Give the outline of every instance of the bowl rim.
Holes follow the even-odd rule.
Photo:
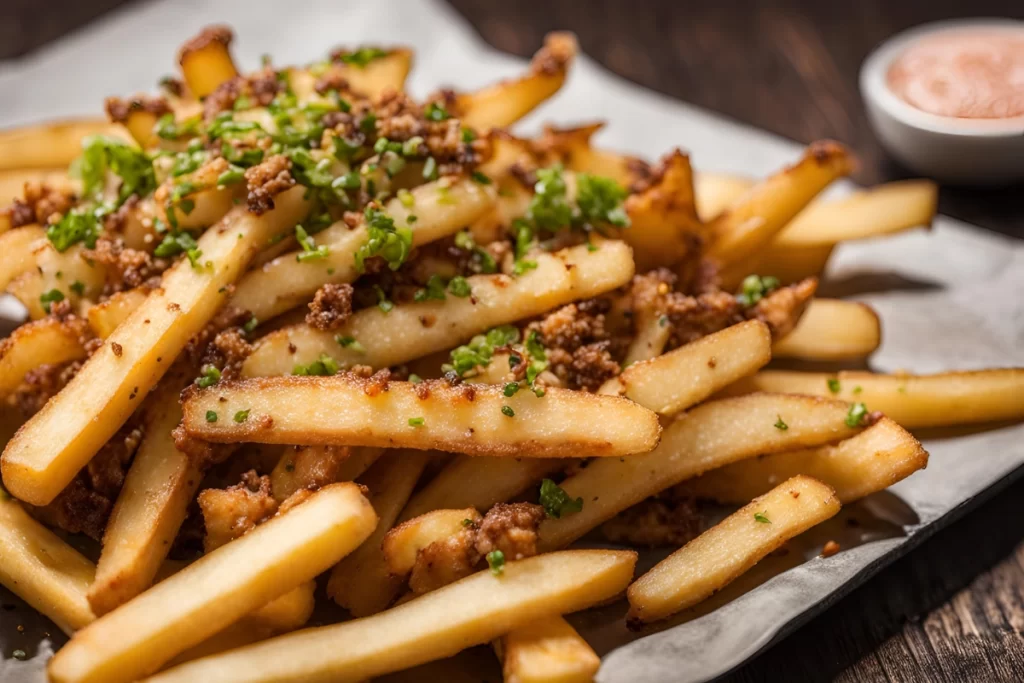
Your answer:
[[[861,66],[859,80],[862,97],[905,125],[934,133],[960,137],[1007,138],[1024,136],[1024,115],[1006,119],[973,119],[942,116],[923,111],[906,102],[890,89],[887,82],[887,74],[893,62],[914,42],[927,36],[971,28],[980,28],[1007,31],[1018,30],[1024,33],[1024,20],[991,17],[965,18],[925,23],[897,33],[880,44],[870,53]]]

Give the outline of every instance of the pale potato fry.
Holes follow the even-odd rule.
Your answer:
[[[631,221],[631,226],[616,233],[633,248],[637,269],[642,272],[658,267],[674,265],[685,257],[692,247],[687,235],[701,237],[705,231],[697,217],[694,201],[693,176],[688,156],[676,150],[662,161],[663,171],[658,179],[642,192],[630,194],[623,205]]]
[[[6,338],[0,341],[0,397],[4,397],[17,389],[29,371],[46,364],[59,364],[82,359],[88,355],[81,340],[87,331],[81,320],[73,319],[65,322],[54,318],[44,318],[18,327]]]
[[[414,567],[418,555],[421,550],[437,541],[445,539],[461,531],[465,526],[465,520],[478,521],[481,517],[480,513],[473,507],[462,509],[438,509],[402,522],[387,532],[380,545],[386,565],[391,574],[397,577],[407,577]]]
[[[351,449],[351,454],[342,464],[338,474],[338,481],[354,481],[372,466],[383,454],[387,452],[387,449],[376,447],[356,447]]]
[[[308,622],[314,610],[316,582],[311,580],[286,593],[255,611],[243,617],[225,629],[179,655],[169,662],[167,666],[175,666],[182,663],[234,649],[300,628]]]
[[[184,258],[164,274],[162,285],[108,338],[107,343],[93,354],[73,380],[20,430],[2,455],[3,482],[16,497],[39,506],[49,503],[120,427],[188,342],[209,320],[220,306],[219,293],[235,280],[259,246],[265,243],[268,237],[297,222],[307,207],[300,186],[277,196],[277,208],[257,218],[239,206],[198,240],[204,264],[197,270]]]
[[[544,47],[535,56],[528,74],[520,78],[501,82],[474,92],[457,95],[456,109],[463,124],[480,132],[511,125],[529,113],[561,88],[577,51],[576,37],[570,33],[558,32],[546,35]]]
[[[865,358],[875,351],[881,343],[881,323],[877,314],[868,304],[831,299],[816,298],[811,301],[793,331],[773,344],[771,351],[773,357],[828,361]]]
[[[630,609],[627,619],[631,624],[642,624],[657,621],[696,604],[730,583],[788,540],[838,513],[840,502],[830,487],[809,477],[798,475],[751,502],[665,559],[631,585],[627,593]]]
[[[560,459],[514,458],[500,458],[469,456],[456,456],[450,463],[412,498],[398,520],[402,522],[435,510],[447,508],[472,508],[484,512],[496,503],[508,501],[522,493],[545,477],[566,467],[569,461]]]
[[[813,198],[834,180],[849,173],[853,167],[852,157],[844,147],[835,142],[819,142],[811,145],[798,163],[768,178],[752,188],[710,223],[711,241],[707,253],[724,266],[742,270],[749,258],[756,255],[757,251],[772,240]]]
[[[149,587],[166,557],[200,485],[202,473],[198,465],[186,454],[177,449],[171,432],[182,420],[177,394],[190,380],[186,372],[169,373],[162,382],[147,409],[142,440],[132,462],[106,528],[95,580],[89,589],[88,598],[95,614],[101,616],[124,604]]]
[[[308,302],[323,284],[353,282],[360,274],[356,267],[355,254],[370,238],[365,223],[354,229],[342,221],[315,235],[315,244],[327,246],[327,257],[308,262],[298,262],[298,252],[284,253],[244,276],[239,283],[232,300],[233,305],[251,312],[259,321],[265,321],[290,309]],[[493,207],[495,195],[491,189],[470,179],[465,179],[452,183],[438,181],[420,186],[411,191],[412,203],[407,207],[398,199],[392,199],[383,208],[398,226],[411,229],[413,246],[419,246],[455,233],[478,218]],[[418,217],[413,224],[407,224],[410,214]]]
[[[491,385],[453,386],[444,380],[428,380],[421,383],[390,382],[383,386],[351,374],[332,377],[274,377],[221,383],[211,389],[195,392],[184,401],[184,428],[194,437],[220,443],[244,442],[299,444],[323,444],[431,449],[471,454],[516,457],[563,457],[567,453],[611,457],[646,452],[656,445],[661,431],[655,414],[625,399],[549,387],[543,398],[526,389],[506,398],[501,387]],[[216,422],[207,420],[207,410],[219,414]],[[325,412],[321,406],[335,407]]]
[[[695,175],[694,182],[694,189],[696,209],[700,220],[707,223],[719,216],[755,185],[756,181],[752,179],[724,173],[700,172]]]
[[[631,341],[622,364],[624,368],[639,362],[653,359],[661,355],[671,335],[672,328],[667,323],[667,319],[646,310],[634,312],[637,332]]]
[[[266,683],[291,681],[344,683],[358,681],[452,655],[469,646],[486,643],[515,628],[554,615],[576,611],[616,596],[631,579],[637,555],[629,551],[580,550],[553,553],[506,564],[500,576],[485,570],[378,615],[331,626],[309,629],[174,668],[152,678],[150,682],[203,681]]]
[[[0,170],[19,169],[52,169],[67,166],[81,154],[81,140],[92,135],[105,135],[130,142],[130,137],[120,125],[108,123],[105,119],[74,119],[27,126],[0,131]]]
[[[69,635],[88,624],[95,618],[86,599],[86,592],[95,575],[95,566],[56,535],[26,513],[20,503],[12,499],[0,488],[0,566],[0,583],[54,622],[60,629]]]
[[[628,458],[595,460],[579,472],[563,481],[561,486],[572,500],[582,496],[584,503],[582,511],[556,519],[546,519],[541,523],[539,547],[545,551],[565,546],[620,512],[652,495],[711,469],[757,455],[825,444],[851,436],[861,430],[846,423],[851,408],[848,403],[811,397],[776,394],[755,394],[705,403],[680,416],[666,428],[659,446],[653,452]],[[776,426],[782,419],[786,429]]]
[[[356,92],[362,93],[372,98],[376,98],[388,90],[403,91],[405,86],[405,82],[413,62],[413,51],[406,48],[392,48],[388,55],[374,60],[362,67],[354,65],[349,65],[345,68],[344,76],[350,87]]]
[[[559,305],[598,295],[628,283],[634,272],[630,249],[621,241],[605,241],[592,253],[583,245],[550,254],[538,254],[534,260],[538,267],[518,277],[502,275],[478,275],[467,278],[473,295],[465,298],[448,296],[446,300],[397,305],[387,313],[375,307],[359,311],[339,330],[324,333],[305,325],[288,327],[265,336],[243,366],[243,377],[290,375],[296,365],[314,362],[323,354],[331,356],[343,367],[361,364],[377,368],[394,366],[435,352],[446,351],[491,328],[543,313]],[[348,337],[360,342],[360,347],[342,347],[336,339]]]
[[[143,304],[151,292],[145,288],[141,287],[133,289],[115,293],[106,300],[89,308],[86,314],[90,328],[96,336],[105,339],[137,309]]]
[[[780,482],[798,474],[810,476],[832,487],[843,505],[888,487],[927,465],[928,454],[914,437],[890,418],[886,417],[861,433],[834,445],[784,453],[742,461],[714,470],[681,485],[681,490],[694,495],[726,503],[741,503],[764,493]]]
[[[24,199],[24,187],[27,182],[31,182],[60,187],[77,187],[77,183],[68,178],[67,169],[62,167],[50,169],[13,169],[0,171],[0,208],[9,204],[15,199]]]
[[[590,683],[600,667],[601,660],[588,644],[563,617],[541,619],[510,631],[495,642],[495,649],[503,663],[503,675],[505,683]]]
[[[359,483],[369,488],[369,499],[379,519],[376,529],[364,543],[332,569],[327,587],[328,596],[356,617],[368,616],[386,609],[394,600],[401,588],[401,582],[389,573],[381,543],[409,498],[431,455],[427,452],[414,452],[391,450],[380,459],[360,478]]]
[[[228,48],[233,37],[230,30],[223,27],[208,27],[182,47],[177,57],[185,81],[191,94],[198,99],[208,96],[221,84],[237,76],[238,72]]]
[[[371,533],[377,520],[371,506],[354,484],[336,484],[321,489],[306,500],[240,538],[221,547],[80,631],[50,662],[48,669],[51,680],[60,683],[81,682],[126,683],[155,672],[163,663],[230,625],[236,620],[315,577],[360,544]]]
[[[956,371],[926,375],[894,374],[890,375],[856,371],[845,371],[834,374],[767,370],[739,381],[725,390],[722,395],[736,395],[753,391],[766,391],[834,397],[853,402],[862,402],[872,411],[880,411],[907,429],[914,429],[1022,419],[1024,415],[1024,368],[1000,368],[974,371]]]
[[[624,396],[662,415],[671,415],[703,400],[722,387],[756,371],[771,359],[771,336],[767,326],[759,321],[746,321],[707,336],[650,360],[633,364],[626,368],[618,378]]]
[[[45,239],[45,230],[37,225],[28,225],[9,230],[0,234],[0,253],[4,253],[4,258],[0,260],[0,290],[5,289],[19,276],[35,267],[34,247],[41,240]]]
[[[82,302],[96,298],[102,292],[106,278],[105,269],[87,256],[83,245],[75,245],[63,252],[58,252],[49,239],[39,239],[30,245],[32,263],[30,268],[9,285],[8,291],[17,297],[28,308],[31,319],[39,319],[47,315],[41,295],[57,290],[76,309]]]

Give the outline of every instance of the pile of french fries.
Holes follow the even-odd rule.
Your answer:
[[[82,120],[0,132],[0,286],[24,305],[29,319],[0,344],[0,392],[3,421],[0,581],[71,636],[47,669],[54,682],[203,681],[363,681],[491,643],[509,683],[589,681],[601,660],[563,616],[625,595],[634,629],[702,603],[794,536],[925,467],[929,456],[909,429],[1024,418],[1024,368],[922,375],[764,370],[774,358],[861,363],[882,343],[879,317],[861,302],[808,298],[836,245],[931,224],[937,189],[925,180],[891,183],[827,202],[815,197],[855,166],[849,151],[834,142],[815,143],[791,166],[762,181],[693,172],[686,154],[671,151],[656,166],[591,145],[599,123],[518,138],[506,129],[559,91],[577,49],[572,35],[552,33],[524,76],[472,92],[443,91],[414,103],[401,92],[413,58],[409,49],[361,47],[310,65],[240,73],[230,54],[231,31],[214,26],[186,44],[178,56],[183,80],[166,82],[160,94],[108,103],[111,121]],[[580,550],[571,546],[618,516],[669,492],[741,507],[637,578],[635,550]],[[536,321],[598,303],[622,344],[598,346],[610,369],[593,386],[556,372]],[[713,275],[708,288],[740,312],[725,324],[683,337],[668,312],[630,304],[636,278],[661,277],[656,294],[667,295],[695,264]],[[64,541],[69,492],[93,474],[112,449],[131,442],[95,563]],[[444,561],[485,535],[493,511],[526,510],[514,555],[499,539],[462,568]],[[308,628],[318,576],[350,620]],[[196,522],[195,502],[206,516],[204,550],[174,558]],[[756,305],[775,295],[792,298],[783,315]],[[224,334],[245,351],[237,358],[221,348]]]

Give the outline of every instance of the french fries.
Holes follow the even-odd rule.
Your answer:
[[[819,298],[811,301],[793,331],[773,344],[771,351],[773,357],[831,361],[865,358],[877,349],[881,342],[881,325],[879,317],[871,307],[861,303]]]
[[[681,490],[693,495],[726,503],[742,503],[762,494],[780,482],[799,474],[810,476],[832,487],[841,502],[846,504],[888,487],[927,465],[928,454],[914,437],[890,418],[886,417],[859,434],[834,445],[784,453],[742,461],[714,470],[681,485]]]
[[[331,356],[344,368],[359,364],[376,368],[393,366],[439,351],[446,351],[490,328],[532,316],[569,302],[598,295],[627,283],[635,272],[629,247],[618,241],[606,241],[593,253],[584,245],[549,254],[540,254],[535,258],[538,267],[516,278],[503,275],[478,275],[467,278],[473,295],[463,298],[448,296],[446,300],[397,305],[387,313],[375,307],[356,312],[338,331],[322,332],[305,325],[289,327],[267,335],[243,365],[243,375],[250,377],[291,374],[296,365],[314,362],[323,354]],[[336,339],[349,337],[360,343],[344,347]]]
[[[232,283],[256,249],[272,235],[297,222],[307,207],[300,187],[279,196],[276,209],[257,218],[243,210],[233,211],[198,240],[203,260],[198,269],[183,259],[164,275],[161,290],[155,290],[108,339],[69,384],[19,431],[2,455],[3,482],[16,497],[39,506],[48,504],[123,423],[150,389],[156,383],[191,336],[207,323],[219,306],[218,291]]]
[[[8,337],[0,341],[0,398],[16,390],[28,372],[45,364],[60,364],[85,358],[87,353],[81,339],[86,332],[84,322],[79,319],[64,321],[53,318],[44,318],[19,327]]]
[[[656,445],[661,431],[655,414],[625,399],[550,388],[542,398],[527,389],[508,397],[496,386],[453,387],[445,380],[429,380],[422,383],[392,382],[382,385],[351,375],[340,375],[332,378],[312,377],[259,378],[238,382],[224,382],[213,388],[190,395],[183,404],[185,430],[196,438],[223,443],[240,442],[398,447],[514,457],[563,457],[567,452],[606,457],[644,453]],[[323,411],[324,405],[345,406],[340,410]],[[207,413],[218,415],[211,421]]]
[[[834,374],[768,370],[752,375],[727,388],[723,395],[735,395],[755,391],[781,392],[834,397],[853,402],[862,402],[871,410],[880,411],[907,429],[913,429],[1022,419],[1024,415],[1024,368],[1003,368],[986,370],[949,372],[927,375],[893,374],[889,375],[855,371],[845,371]]]
[[[840,502],[830,487],[809,477],[799,475],[781,484],[765,495],[754,500],[665,559],[631,585],[627,593],[630,606],[628,621],[637,626],[664,618],[698,603],[731,582],[789,539],[836,514],[840,508]]]
[[[33,248],[41,239],[45,239],[45,230],[37,225],[28,225],[9,230],[0,234],[0,249],[5,256],[0,262],[0,289],[5,289],[19,276],[31,270],[35,265],[35,260],[33,254]]]
[[[97,337],[105,339],[111,335],[128,317],[132,313],[143,304],[149,295],[149,290],[141,287],[112,294],[110,298],[103,302],[90,307],[86,313],[89,326]]]
[[[545,37],[545,47],[535,56],[530,73],[518,79],[501,82],[495,85],[475,92],[457,95],[456,108],[464,125],[481,131],[509,126],[519,120],[560,89],[577,51],[576,37],[569,33],[552,33]]]
[[[356,267],[355,254],[370,238],[365,223],[354,229],[341,222],[316,235],[315,242],[327,248],[327,257],[306,263],[298,260],[299,252],[290,252],[279,256],[241,279],[232,300],[233,305],[249,311],[260,321],[265,321],[310,300],[320,286],[327,283],[353,282],[360,274]],[[486,187],[467,178],[453,184],[427,183],[410,192],[412,199],[407,207],[397,198],[389,201],[384,210],[399,226],[408,226],[412,233],[413,247],[453,234],[492,208],[495,195]],[[416,219],[410,224],[409,217],[414,215]]]
[[[395,577],[407,577],[414,567],[418,555],[421,550],[435,542],[452,536],[465,528],[465,520],[478,521],[482,515],[474,508],[464,509],[438,509],[405,521],[388,531],[380,545],[388,571]]]
[[[183,46],[177,57],[183,76],[191,94],[197,98],[203,98],[214,92],[219,85],[237,76],[238,72],[228,49],[233,38],[232,32],[226,27],[213,26],[205,29],[197,36]]]
[[[363,66],[348,66],[344,71],[344,77],[353,90],[364,94],[375,99],[388,90],[402,91],[408,74],[412,66],[413,54],[411,50],[404,48],[394,48],[389,50],[387,55],[374,60]]]
[[[149,679],[152,683],[207,680],[227,683],[285,681],[358,681],[452,655],[471,645],[486,643],[513,629],[550,616],[576,611],[616,596],[631,581],[637,555],[630,551],[577,550],[549,554],[506,564],[500,576],[486,570],[377,615],[337,625],[305,630],[174,668]]]
[[[192,458],[177,449],[172,432],[182,419],[177,393],[189,380],[172,373],[167,376],[155,394],[147,412],[142,441],[129,469],[104,534],[102,551],[96,570],[96,578],[89,588],[88,599],[95,614],[102,616],[130,600],[150,586],[171,547],[201,482],[202,472]]]
[[[843,402],[811,397],[776,394],[755,394],[705,403],[682,415],[666,428],[659,446],[652,452],[623,459],[602,459],[593,462],[560,484],[570,499],[583,498],[582,511],[555,519],[546,519],[541,524],[539,546],[543,552],[563,547],[623,510],[662,490],[705,472],[755,455],[820,445],[852,436],[861,429],[847,422],[851,407]]]
[[[370,500],[379,519],[378,525],[371,536],[357,549],[332,569],[327,588],[329,597],[356,617],[368,616],[386,609],[398,594],[400,583],[389,573],[382,546],[382,541],[410,496],[429,458],[429,453],[391,451],[375,463],[359,481],[370,490]]]
[[[548,618],[531,623],[509,632],[496,641],[495,648],[502,662],[504,683],[589,683],[600,668],[601,659],[568,622],[561,618]]]
[[[85,628],[51,660],[48,669],[51,680],[60,683],[99,681],[106,683],[129,682],[154,672],[165,662],[275,598],[307,582],[360,544],[371,532],[377,521],[371,506],[354,484],[336,484],[320,490],[287,512],[263,524],[245,536],[221,547]]]
[[[103,119],[79,119],[51,122],[38,125],[0,131],[0,171],[12,169],[52,169],[67,166],[81,154],[81,140],[92,135],[103,135],[126,140],[130,139],[127,133],[121,126],[109,123]]]
[[[63,631],[69,635],[88,624],[95,618],[86,599],[86,592],[95,575],[95,566],[56,535],[26,513],[21,504],[9,497],[0,489],[0,576],[0,583],[50,619]]]

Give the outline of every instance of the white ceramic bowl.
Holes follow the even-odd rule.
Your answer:
[[[976,29],[1024,33],[1024,21],[1005,19],[972,19],[930,23],[902,32],[880,45],[865,61],[860,71],[860,87],[870,121],[880,142],[892,156],[918,173],[951,183],[977,185],[1007,184],[1024,179],[1024,116],[1007,119],[969,119],[940,116],[920,110],[901,99],[887,85],[887,74],[891,65],[911,44],[924,37],[946,32]]]

